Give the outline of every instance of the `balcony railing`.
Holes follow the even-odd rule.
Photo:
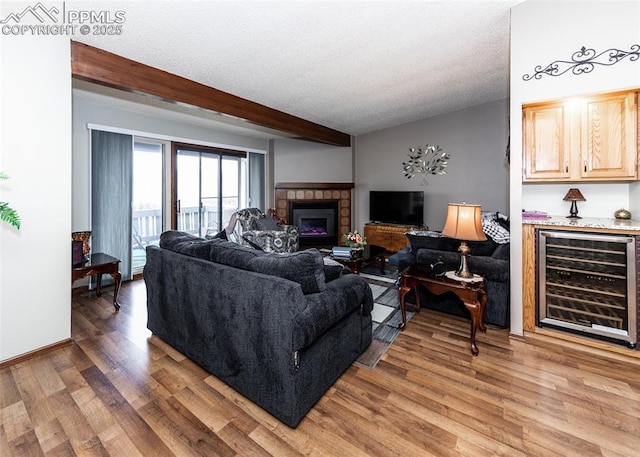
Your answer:
[[[224,198],[223,217],[223,227],[218,225],[219,215],[217,206],[213,206],[203,205],[201,209],[198,207],[182,207],[179,213],[177,213],[177,230],[183,231],[192,234],[205,236],[218,233],[230,219],[233,214],[237,209],[237,198]],[[160,209],[153,209],[149,210],[136,210],[132,212],[132,227],[133,247],[143,249],[150,244],[156,244],[163,229],[162,218],[162,213]],[[200,227],[200,215],[202,224]]]

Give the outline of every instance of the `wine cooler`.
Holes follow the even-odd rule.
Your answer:
[[[538,230],[538,325],[580,333],[586,336],[617,342],[633,348],[637,342],[637,292],[636,237],[624,235],[610,235],[564,231]]]

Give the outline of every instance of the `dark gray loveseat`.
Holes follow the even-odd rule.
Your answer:
[[[267,253],[220,239],[204,240],[182,232],[170,231],[162,234],[159,247],[148,247],[144,278],[147,289],[148,327],[153,333],[214,375],[291,427],[296,427],[305,415],[339,377],[370,344],[372,331],[371,314],[373,301],[370,287],[363,278],[352,274],[340,275],[327,283],[322,255],[315,249],[285,254]]]
[[[496,244],[490,237],[487,241],[467,243],[471,249],[471,255],[467,262],[472,273],[482,275],[485,279],[485,284],[487,295],[487,305],[483,318],[484,322],[503,328],[510,327],[510,243]],[[395,255],[399,271],[414,263],[431,265],[440,260],[446,264],[448,270],[456,270],[460,264],[460,255],[458,251],[460,241],[444,237],[418,235],[406,233],[411,246]],[[420,299],[423,306],[436,310],[469,318],[469,312],[454,294],[449,295],[445,294],[436,297],[429,295],[426,290],[421,290],[425,297]]]

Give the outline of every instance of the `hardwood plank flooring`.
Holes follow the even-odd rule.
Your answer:
[[[284,425],[147,331],[144,281],[124,283],[120,292],[121,311],[114,312],[109,288],[100,299],[83,291],[72,294],[72,345],[0,369],[0,456],[63,456],[84,455],[107,456],[424,456],[640,456],[640,360],[559,342],[511,339],[506,330],[492,329],[478,335],[479,357],[470,356],[467,320],[425,310],[415,315],[374,370],[353,366],[330,389],[295,430]]]

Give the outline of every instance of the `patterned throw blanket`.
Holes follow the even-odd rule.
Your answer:
[[[491,238],[495,242],[499,244],[506,244],[510,242],[509,221],[508,216],[498,212],[482,212],[482,224],[485,235]]]

